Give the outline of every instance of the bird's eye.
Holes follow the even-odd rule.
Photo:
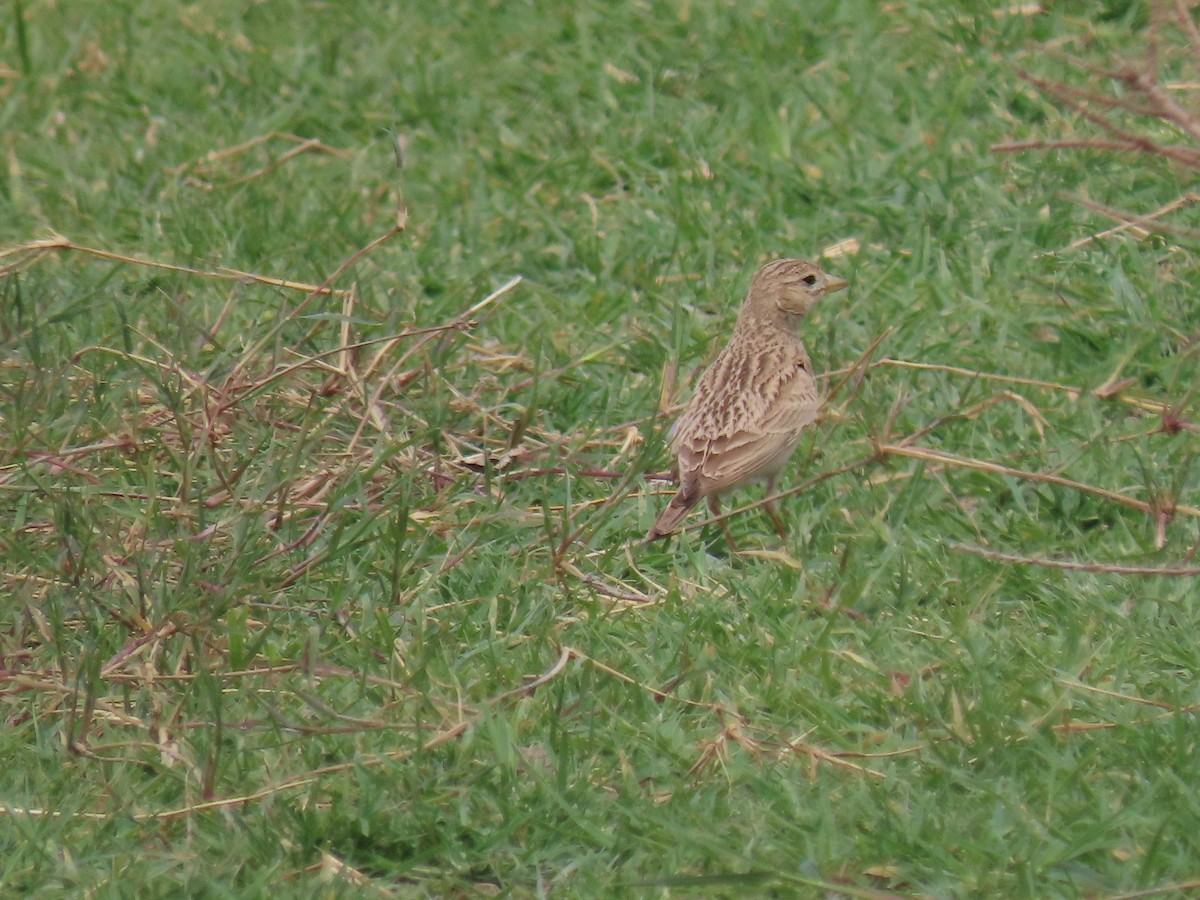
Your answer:
[[[817,276],[814,274],[809,274],[802,279],[805,284],[811,286],[815,285],[817,281]]]

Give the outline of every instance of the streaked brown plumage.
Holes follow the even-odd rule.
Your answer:
[[[705,498],[716,515],[718,495],[751,481],[766,481],[768,494],[799,441],[803,429],[817,418],[820,400],[811,362],[796,330],[821,296],[847,288],[846,281],[827,274],[816,264],[800,259],[779,259],[764,266],[755,277],[739,315],[730,341],[700,380],[691,401],[670,431],[671,447],[678,457],[679,489],[646,536],[649,541],[672,533],[700,499]],[[766,510],[781,537],[787,532],[773,505],[767,503]]]

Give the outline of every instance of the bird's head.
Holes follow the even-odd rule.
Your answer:
[[[759,270],[752,283],[744,307],[743,316],[749,314],[756,318],[764,318],[794,327],[800,323],[818,301],[827,294],[845,289],[848,285],[846,281],[827,273],[814,263],[802,259],[786,258],[768,263]]]

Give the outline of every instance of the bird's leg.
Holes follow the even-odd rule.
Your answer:
[[[739,549],[730,531],[726,520],[718,518],[720,514],[719,502],[716,494],[709,494],[707,501],[710,511],[715,518],[732,553],[738,553]]]
[[[768,500],[764,502],[764,509],[774,526],[777,533],[782,540],[786,541],[789,536],[788,531],[782,519],[779,514],[774,501]],[[775,491],[775,478],[770,478],[766,484],[766,496],[770,497]]]
[[[777,533],[781,539],[786,540],[789,536],[788,531],[773,502],[768,502],[764,504],[764,509],[766,513],[771,520]]]

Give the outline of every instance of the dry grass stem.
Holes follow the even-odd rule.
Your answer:
[[[1075,136],[1003,142],[990,147],[995,152],[1013,152],[1059,150],[1086,150],[1157,157],[1191,170],[1200,170],[1200,108],[1177,100],[1182,84],[1165,79],[1161,73],[1178,60],[1193,67],[1200,63],[1200,39],[1191,4],[1178,0],[1152,0],[1142,59],[1135,62],[1120,61],[1103,68],[1075,59],[1066,59],[1085,86],[1039,76],[1025,70],[1019,76],[1059,106],[1074,113],[1103,132],[1105,136]],[[1196,240],[1200,231],[1160,221],[1163,217],[1195,203],[1195,195],[1190,192],[1150,214],[1126,213],[1084,198],[1075,198],[1077,202],[1119,223],[1117,227],[1071,242],[1064,250],[1072,250],[1098,239],[1126,232],[1141,238],[1156,232]],[[1164,127],[1187,138],[1190,143],[1165,143],[1159,137]]]
[[[1095,496],[1153,516],[1178,514],[1190,517],[1200,517],[1200,508],[1179,504],[1164,505],[1157,502],[1148,502],[1129,497],[1114,491],[1048,473],[1029,472],[985,460],[979,460],[929,448],[914,447],[903,444],[884,444],[879,447],[880,454],[908,457],[935,464],[974,470],[1041,483],[1052,484]]]
[[[271,132],[221,150],[209,151],[202,159],[167,169],[168,173],[176,176],[189,173],[189,183],[208,189],[213,188],[210,183],[199,180],[199,176],[212,179],[220,170],[222,166],[251,151],[264,147],[273,142],[282,142],[291,145],[287,150],[247,174],[230,177],[229,184],[243,184],[263,176],[278,168],[288,161],[303,154],[312,153],[346,159],[354,157],[352,151],[330,147],[318,139],[301,137],[287,132]]]
[[[193,276],[254,283],[312,294],[327,294],[338,295],[344,292],[327,287],[255,274],[225,267],[208,270],[136,257],[78,244],[59,234],[49,238],[30,242],[12,247],[0,249],[0,262],[14,256],[15,261],[0,266],[0,279],[30,268],[55,252],[75,252],[107,261],[155,269],[174,271]]]
[[[1071,560],[1066,560],[1031,557],[995,551],[982,547],[956,543],[947,544],[949,549],[982,557],[991,560],[1019,565],[1045,567],[1069,571],[1138,576],[1190,577],[1200,576],[1200,567],[1173,567],[1128,565],[1105,563],[1093,563]]]

